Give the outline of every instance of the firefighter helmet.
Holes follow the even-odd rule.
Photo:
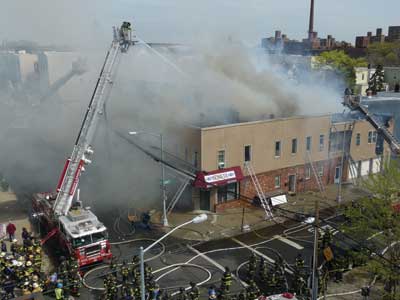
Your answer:
[[[28,267],[32,266],[32,262],[31,261],[27,261],[26,264],[27,268]]]

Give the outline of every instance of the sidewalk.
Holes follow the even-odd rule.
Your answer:
[[[242,233],[242,221],[247,231],[255,230],[276,224],[276,222],[283,223],[286,219],[282,217],[275,217],[275,222],[269,221],[265,221],[265,213],[263,209],[252,206],[245,203],[244,216],[243,215],[243,208],[237,208],[227,209],[222,213],[216,213],[200,211],[195,211],[183,213],[175,212],[171,213],[168,218],[169,224],[172,228],[189,220],[200,213],[208,213],[208,220],[200,225],[194,224],[188,225],[181,229],[173,233],[175,237],[183,239],[204,241],[234,236]],[[314,214],[315,199],[320,198],[320,206],[321,210],[331,207],[338,206],[337,198],[337,185],[330,185],[326,187],[326,199],[322,199],[319,192],[310,192],[300,193],[293,196],[287,196],[288,203],[278,206],[286,210],[301,213]],[[355,200],[367,194],[365,191],[351,185],[342,185],[342,203]]]

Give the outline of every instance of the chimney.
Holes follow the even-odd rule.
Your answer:
[[[311,0],[310,12],[309,21],[309,30],[308,32],[309,36],[309,40],[311,40],[313,39],[314,25],[314,0]]]

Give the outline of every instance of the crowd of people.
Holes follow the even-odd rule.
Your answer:
[[[22,232],[21,236],[22,244],[15,238],[16,227],[13,223],[9,222],[6,228],[8,240],[10,241],[9,248],[4,238],[0,243],[1,250],[0,255],[0,272],[1,292],[3,294],[3,298],[14,298],[17,294],[26,295],[42,292],[44,286],[43,273],[41,272],[42,260],[42,248],[39,240],[31,235],[26,228],[22,228]]]

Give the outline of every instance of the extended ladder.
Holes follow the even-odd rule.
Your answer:
[[[94,91],[77,138],[71,156],[66,162],[57,187],[57,197],[53,207],[55,215],[66,215],[70,209],[74,195],[78,185],[80,176],[84,169],[84,165],[92,162],[84,156],[94,153],[90,146],[97,126],[96,125],[100,115],[102,114],[103,105],[111,89],[113,72],[120,50],[120,41],[114,40],[107,54]]]
[[[319,190],[322,195],[322,196],[326,197],[325,188],[322,182],[321,178],[318,173],[312,160],[310,151],[306,151],[306,160],[310,166],[313,174],[317,183],[318,187]]]
[[[192,180],[192,179],[188,177],[187,179],[186,177],[179,187],[174,195],[174,196],[168,205],[166,211],[167,209],[167,214],[170,214],[174,208],[176,204],[182,195],[187,186],[189,185]]]
[[[266,215],[266,219],[274,218],[272,213],[271,208],[263,191],[259,181],[252,165],[251,162],[248,161],[244,163],[244,166],[247,171],[248,175],[249,175],[254,186],[257,194],[259,198]]]

